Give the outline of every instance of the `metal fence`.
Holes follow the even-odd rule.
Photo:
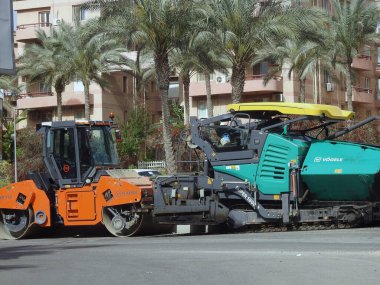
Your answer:
[[[165,161],[138,161],[138,168],[141,169],[148,169],[161,168],[165,168],[166,166]]]

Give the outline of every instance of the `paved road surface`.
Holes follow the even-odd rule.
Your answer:
[[[380,228],[300,232],[268,233],[211,235],[190,236],[186,235],[151,237],[117,238],[105,236],[51,238],[14,241],[0,241],[0,285],[41,285],[154,284],[180,285],[191,284],[251,284],[293,284],[297,285],[332,284],[357,285],[378,284],[380,280]]]

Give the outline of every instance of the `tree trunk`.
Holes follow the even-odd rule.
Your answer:
[[[184,91],[184,122],[185,126],[188,126],[190,123],[190,113],[189,94],[190,76],[189,72],[187,70],[182,76],[182,80]]]
[[[205,74],[206,92],[206,101],[208,117],[209,118],[213,117],[213,105],[211,95],[211,90],[210,77],[210,73],[207,71],[205,71],[204,74]]]
[[[319,87],[320,89],[320,75],[319,64],[319,60],[316,65],[315,72],[315,82],[314,87],[313,102],[314,104],[318,104],[318,99],[320,96]]]
[[[245,67],[241,64],[237,65],[232,66],[231,86],[232,84],[232,103],[240,103],[242,95],[243,95],[245,80]]]
[[[143,100],[144,93],[143,86],[143,81],[141,77],[140,58],[141,51],[139,48],[137,51],[136,57],[135,68],[134,77],[135,81],[133,93],[133,109],[135,110],[142,104],[140,104]]]
[[[348,75],[346,77],[347,83],[346,81],[347,87],[347,107],[349,111],[353,111],[353,105],[352,100],[353,98],[352,93],[353,77],[351,65],[352,64],[352,60],[348,60],[348,64],[347,67],[348,71]]]
[[[57,92],[57,119],[58,121],[62,121],[62,93],[58,91]]]
[[[162,113],[163,135],[163,141],[165,154],[166,166],[168,174],[174,174],[176,171],[176,167],[173,148],[171,138],[169,126],[169,119],[170,115],[169,110],[168,94],[170,73],[169,63],[168,58],[168,53],[161,54],[154,54],[155,67],[157,75],[157,80],[161,98],[162,102]]]
[[[90,111],[89,88],[89,81],[83,81],[84,88],[85,106],[85,118],[86,120],[90,120]]]
[[[58,121],[62,121],[62,94],[64,91],[65,87],[63,83],[59,82],[57,82],[54,87],[57,94],[57,119]]]
[[[300,89],[299,102],[301,103],[305,103],[305,81],[307,80],[303,79],[299,79],[300,85]]]

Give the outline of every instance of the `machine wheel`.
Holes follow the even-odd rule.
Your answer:
[[[125,210],[119,207],[108,207],[103,209],[103,219],[102,221],[105,226],[109,232],[115,236],[121,236],[119,237],[128,236],[132,236],[138,234],[143,224],[144,220],[144,216],[140,213],[133,211],[132,206],[129,210]]]
[[[124,237],[140,235],[165,234],[173,233],[174,229],[174,225],[160,225],[153,222],[153,218],[151,214],[147,213],[142,213],[135,211],[137,209],[130,205],[128,210],[118,207],[108,207],[103,209],[103,219],[102,221],[108,231],[115,236]]]
[[[5,239],[19,239],[24,237],[30,233],[31,226],[33,222],[33,211],[30,207],[26,210],[6,209],[0,209],[0,238]]]

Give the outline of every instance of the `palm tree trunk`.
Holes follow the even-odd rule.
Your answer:
[[[168,94],[170,73],[168,57],[168,53],[162,54],[164,55],[156,54],[154,55],[155,67],[157,74],[157,80],[160,92],[162,103],[162,113],[163,135],[163,141],[165,154],[166,166],[168,173],[172,174],[176,172],[176,168],[173,148],[171,138],[169,126],[169,119],[170,115],[169,110]]]
[[[305,81],[307,80],[303,79],[299,79],[300,83],[300,89],[299,102],[301,103],[305,103]]]
[[[213,105],[211,97],[211,90],[210,77],[210,73],[207,71],[205,71],[205,75],[206,91],[206,101],[208,117],[209,118],[213,117]]]
[[[135,66],[136,70],[134,75],[134,79],[135,83],[133,94],[133,107],[135,111],[137,108],[137,106],[140,106],[139,102],[140,104],[143,95],[143,91],[142,80],[140,77],[141,72],[140,65],[140,59],[141,49],[139,49],[137,50]]]
[[[90,110],[89,93],[89,81],[85,81],[83,82],[84,88],[85,104],[85,118],[86,120],[90,120]]]
[[[58,121],[62,121],[62,92],[60,92],[56,90],[57,92],[57,119]]]
[[[244,90],[245,78],[245,68],[243,65],[239,64],[240,65],[234,65],[232,68],[231,82],[232,88],[232,103],[240,103],[242,95]]]
[[[184,122],[185,126],[188,126],[190,123],[190,113],[189,94],[190,76],[189,72],[185,72],[182,76],[182,80],[184,91]]]
[[[319,65],[319,61],[318,61],[315,68],[315,86],[313,99],[313,103],[316,104],[318,103],[319,94],[320,86],[320,80]]]
[[[349,111],[353,111],[353,107],[352,98],[353,100],[352,91],[353,80],[352,77],[352,70],[351,65],[352,61],[348,64],[347,69],[348,67],[348,75],[346,76],[347,84],[347,107]]]
[[[64,92],[65,88],[65,86],[62,80],[58,80],[60,81],[57,81],[54,87],[57,94],[57,119],[58,121],[62,121],[62,93]]]

